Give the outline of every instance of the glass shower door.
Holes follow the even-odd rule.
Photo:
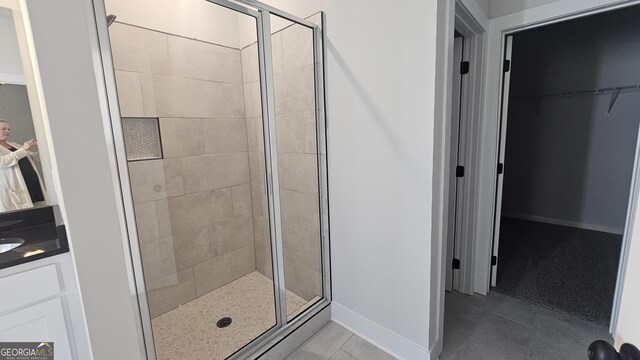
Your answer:
[[[148,307],[144,307],[149,320],[154,346],[147,349],[159,359],[227,358],[276,326],[278,300],[275,296],[271,256],[272,233],[267,188],[267,166],[269,153],[265,151],[263,105],[264,71],[260,71],[263,60],[259,59],[259,33],[262,29],[259,12],[232,4],[228,7],[205,2],[208,20],[226,25],[225,33],[215,33],[205,40],[194,39],[182,26],[178,15],[152,28],[141,18],[139,23],[127,18],[113,22],[109,29],[127,167],[135,218],[135,229],[144,277],[144,294]]]
[[[139,304],[143,334],[149,359],[241,359],[259,347],[277,342],[329,304],[328,211],[322,60],[321,13],[305,21],[254,1],[196,0],[163,3],[151,9],[129,9],[118,19],[123,2],[105,0],[108,17],[108,35],[101,34],[100,40],[110,44],[111,58],[103,58],[106,75],[112,115],[112,123]]]
[[[290,320],[324,297],[323,259],[322,255],[323,237],[327,229],[321,230],[327,218],[326,197],[325,150],[322,89],[322,57],[319,32],[313,25],[321,25],[321,14],[317,14],[304,23],[295,22],[276,15],[270,15],[274,91],[276,140],[274,144],[277,153],[280,211],[284,276],[284,286],[287,291],[287,319]]]

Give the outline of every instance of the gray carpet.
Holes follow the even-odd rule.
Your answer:
[[[613,234],[504,217],[502,217],[501,224],[497,286],[492,290],[601,325],[609,325],[616,283],[622,236]]]

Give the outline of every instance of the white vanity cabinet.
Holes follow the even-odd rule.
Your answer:
[[[91,359],[81,305],[79,299],[70,254],[66,253],[1,270],[0,272],[0,342],[54,342],[54,358],[59,360],[76,359]]]

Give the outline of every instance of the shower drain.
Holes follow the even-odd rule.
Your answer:
[[[216,326],[219,328],[223,328],[227,327],[232,323],[232,319],[229,317],[223,317],[217,321]]]

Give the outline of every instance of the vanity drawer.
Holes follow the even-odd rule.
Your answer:
[[[0,288],[3,294],[0,298],[0,313],[1,313],[36,302],[49,297],[55,296],[61,293],[61,286],[59,280],[58,271],[55,264],[50,264],[45,266],[5,276],[0,278]]]

